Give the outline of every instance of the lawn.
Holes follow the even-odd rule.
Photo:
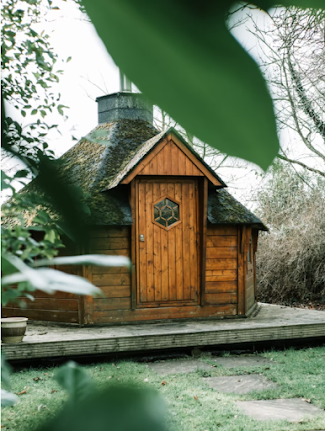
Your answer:
[[[166,421],[169,430],[191,430],[202,431],[209,430],[246,431],[261,430],[265,431],[294,430],[316,430],[325,429],[325,418],[317,417],[302,423],[291,424],[285,421],[274,421],[262,422],[251,419],[243,414],[234,404],[235,400],[267,399],[300,397],[325,410],[325,346],[298,350],[273,351],[261,354],[274,362],[271,366],[250,367],[234,369],[227,369],[219,365],[207,370],[199,370],[186,374],[177,374],[161,377],[151,370],[146,364],[123,360],[115,363],[109,362],[84,366],[96,383],[99,389],[105,385],[124,383],[132,383],[139,387],[150,386],[160,392],[167,404],[167,414]],[[56,367],[24,369],[11,375],[12,391],[19,394],[19,404],[2,410],[2,430],[32,431],[45,420],[57,412],[68,398],[54,378]],[[212,390],[205,381],[204,377],[251,373],[258,373],[279,384],[279,388],[244,395],[224,394]],[[200,357],[201,361],[213,365],[212,356],[206,355]]]

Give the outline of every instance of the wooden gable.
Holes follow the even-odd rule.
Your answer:
[[[128,184],[136,175],[159,176],[163,176],[167,175],[174,176],[194,176],[207,177],[215,186],[220,186],[221,184],[218,180],[196,157],[174,134],[170,133],[151,151],[146,155],[143,159],[122,182],[122,184]]]

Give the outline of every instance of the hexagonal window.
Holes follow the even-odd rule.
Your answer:
[[[179,205],[168,198],[165,198],[160,201],[154,205],[154,221],[159,224],[166,228],[167,228],[179,221]]]

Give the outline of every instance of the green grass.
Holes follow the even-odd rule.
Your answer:
[[[285,421],[274,421],[262,422],[253,420],[243,414],[234,404],[235,400],[267,399],[300,397],[311,400],[311,403],[323,409],[325,408],[325,346],[309,349],[266,352],[263,356],[274,360],[274,364],[270,366],[252,367],[233,369],[226,369],[219,365],[208,370],[199,370],[193,373],[172,375],[160,377],[145,364],[128,361],[122,361],[114,364],[106,363],[85,366],[99,388],[114,383],[133,383],[140,387],[147,386],[155,388],[165,399],[168,410],[166,419],[169,430],[193,430],[200,431],[211,430],[244,431],[314,430],[325,429],[325,418],[316,417],[301,423],[291,424]],[[36,368],[17,372],[11,376],[12,390],[17,393],[26,390],[26,394],[19,395],[20,402],[16,405],[2,410],[2,430],[32,431],[42,422],[57,412],[64,403],[67,397],[54,379],[55,368]],[[245,395],[223,394],[213,390],[204,382],[204,377],[239,374],[258,373],[279,384],[279,388]],[[199,359],[212,365],[211,356],[207,355]]]

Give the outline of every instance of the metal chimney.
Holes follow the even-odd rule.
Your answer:
[[[153,123],[153,106],[148,103],[141,93],[121,92],[111,94],[96,98],[98,105],[98,120],[99,124],[108,123],[120,120],[141,120]]]

